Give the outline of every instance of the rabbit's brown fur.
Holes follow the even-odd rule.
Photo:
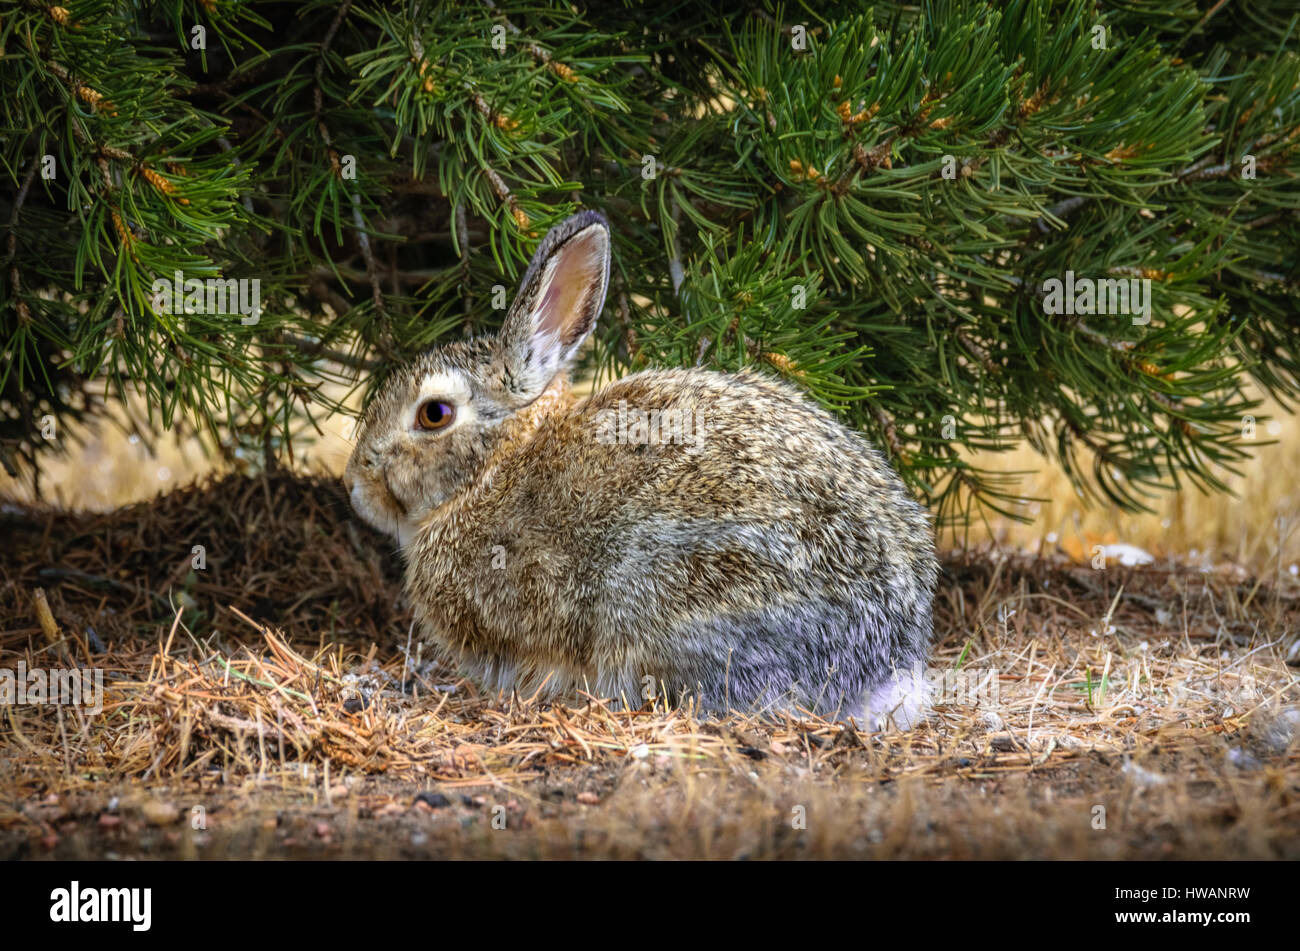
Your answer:
[[[656,370],[633,374],[582,400],[572,396],[566,368],[603,304],[608,238],[603,221],[587,212],[554,230],[543,243],[500,337],[453,343],[425,354],[387,383],[369,409],[346,477],[360,513],[401,540],[407,561],[406,584],[422,632],[488,685],[531,693],[544,683],[550,693],[580,689],[637,703],[652,691],[695,695],[710,707],[798,707],[908,725],[920,715],[936,566],[929,518],[876,450],[790,386],[758,373],[725,374],[696,370]],[[456,421],[447,432],[411,431],[414,407],[431,398],[456,406]],[[657,439],[621,424],[649,412],[686,427],[660,428]]]

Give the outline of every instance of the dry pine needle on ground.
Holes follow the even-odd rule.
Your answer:
[[[590,695],[547,706],[526,697],[485,695],[412,642],[397,558],[387,542],[356,523],[336,482],[281,475],[213,480],[100,516],[7,505],[0,565],[0,667],[56,668],[72,663],[105,671],[102,713],[52,705],[0,706],[0,856],[179,856],[1072,857],[1300,857],[1300,689],[1297,684],[1300,584],[1284,573],[1261,579],[1231,565],[1209,570],[1169,564],[1096,570],[1053,552],[1030,557],[994,549],[946,556],[936,611],[935,681],[943,687],[933,718],[909,733],[870,734],[817,718],[708,717],[655,705],[633,710]]]

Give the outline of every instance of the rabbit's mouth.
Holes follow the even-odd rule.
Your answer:
[[[350,488],[349,497],[353,509],[362,520],[375,529],[396,539],[404,546],[410,535],[409,530],[405,530],[407,511],[388,486],[386,480],[372,481],[354,479]]]
[[[396,510],[399,523],[407,514],[407,508],[401,501],[393,491],[388,480],[388,473],[384,472],[382,480],[383,488],[385,492],[385,499],[386,507]]]

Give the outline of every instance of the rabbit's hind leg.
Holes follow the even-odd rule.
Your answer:
[[[825,601],[813,612],[808,604],[769,607],[758,612],[708,619],[672,633],[674,669],[662,678],[670,685],[694,693],[708,708],[774,712],[805,710],[842,719],[853,717],[859,725],[875,731],[890,723],[908,730],[925,715],[927,696],[920,650],[892,631],[887,613]]]
[[[852,718],[859,727],[873,731],[883,731],[891,729],[910,730],[924,720],[930,708],[930,690],[921,665],[910,668],[893,670],[887,678],[870,689],[863,702],[857,705],[847,704],[837,713],[840,720]]]

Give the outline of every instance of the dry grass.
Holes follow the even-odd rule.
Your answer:
[[[1209,571],[1179,565],[1091,570],[1058,553],[1014,554],[998,549],[947,556],[937,611],[936,671],[965,677],[976,696],[943,696],[931,721],[910,733],[869,734],[814,718],[699,717],[688,710],[623,710],[592,696],[549,707],[518,697],[489,696],[408,646],[409,622],[390,545],[353,521],[338,483],[280,475],[267,479],[227,478],[98,517],[13,507],[0,517],[8,543],[0,557],[0,666],[94,665],[107,671],[103,714],[55,706],[0,706],[0,856],[288,856],[989,857],[1300,857],[1300,691],[1296,676],[1300,583],[1286,572],[1255,576],[1229,564]],[[57,635],[47,640],[33,598],[45,588]],[[208,569],[189,570],[194,544],[207,548]]]
[[[1239,474],[1220,472],[1230,492],[1205,494],[1193,486],[1148,500],[1151,513],[1127,513],[1116,506],[1079,500],[1060,466],[1045,464],[1027,445],[999,454],[986,453],[970,456],[982,467],[1001,472],[1026,472],[1016,487],[1024,497],[1038,500],[1024,507],[1028,524],[997,517],[973,527],[970,538],[1036,552],[1043,543],[1060,547],[1078,561],[1087,561],[1094,546],[1121,542],[1138,546],[1158,558],[1172,557],[1202,566],[1228,559],[1257,571],[1300,573],[1300,481],[1287,475],[1300,471],[1300,419],[1266,398],[1255,430],[1258,446]],[[946,537],[956,545],[966,540],[954,531]],[[1091,454],[1082,453],[1080,459],[1091,466]]]

